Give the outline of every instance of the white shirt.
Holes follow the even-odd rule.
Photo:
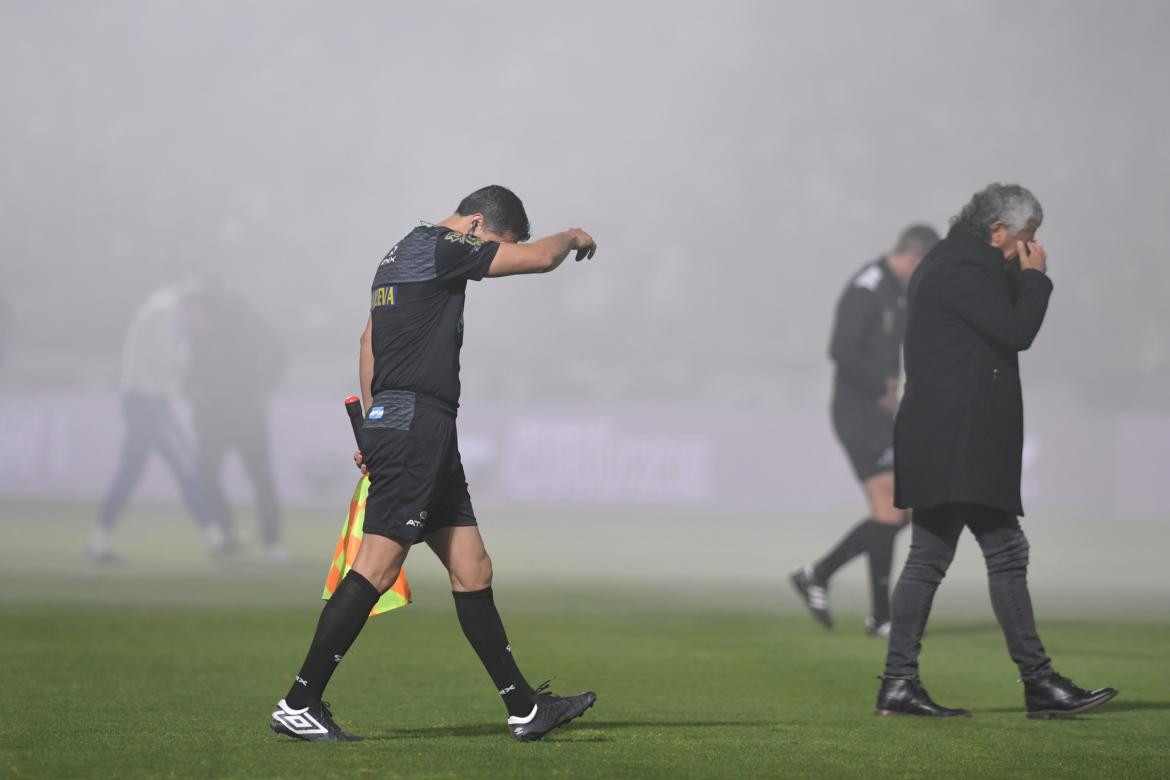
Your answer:
[[[121,390],[153,397],[173,397],[178,395],[188,356],[188,350],[184,325],[182,292],[175,288],[164,288],[152,294],[136,313],[130,325],[123,350],[121,382]]]

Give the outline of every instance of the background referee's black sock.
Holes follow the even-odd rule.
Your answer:
[[[840,568],[857,556],[868,550],[871,527],[877,524],[873,520],[866,518],[853,527],[832,551],[813,567],[814,576],[821,584],[826,584],[831,576]]]
[[[322,610],[315,634],[306,658],[297,677],[285,698],[289,707],[299,709],[320,701],[323,692],[336,667],[361,631],[380,595],[374,585],[352,569],[340,583]]]
[[[902,525],[873,522],[873,527],[870,531],[868,553],[872,606],[872,616],[877,626],[890,621],[890,604],[889,583],[895,538]]]
[[[535,693],[520,672],[512,655],[503,625],[495,605],[491,586],[482,590],[470,592],[453,592],[457,615],[462,629],[500,693],[510,716],[524,717],[531,713],[535,702]]]

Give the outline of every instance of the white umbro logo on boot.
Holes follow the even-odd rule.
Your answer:
[[[327,734],[327,728],[308,713],[308,707],[299,710],[288,707],[283,698],[272,713],[272,718],[296,734],[300,735],[321,734]]]
[[[513,716],[509,716],[507,720],[508,724],[511,729],[514,736],[523,736],[527,731],[524,727],[531,723],[536,715],[538,707],[535,703],[532,710],[527,717]]]

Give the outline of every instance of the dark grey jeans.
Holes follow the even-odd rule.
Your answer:
[[[1005,638],[1010,655],[1017,665],[1022,679],[1038,677],[1051,671],[1051,663],[1037,634],[1027,582],[1029,545],[1016,517],[1004,511],[984,506],[954,503],[913,511],[910,554],[893,593],[891,627],[885,671],[885,677],[911,679],[918,677],[918,660],[922,638],[936,591],[953,559],[962,528],[970,528],[981,548],[986,562],[992,606]]]

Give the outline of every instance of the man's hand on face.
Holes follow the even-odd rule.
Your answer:
[[[1033,241],[1025,242],[1017,241],[1017,251],[1021,269],[1024,270],[1031,269],[1046,273],[1046,252],[1042,245]]]
[[[899,379],[891,377],[886,379],[887,387],[886,393],[878,400],[879,406],[892,415],[896,414],[899,402],[898,395]]]

